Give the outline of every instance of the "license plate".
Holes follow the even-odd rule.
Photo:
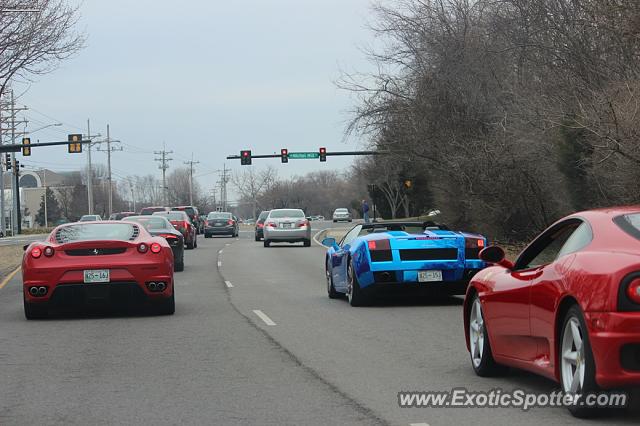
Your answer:
[[[221,223],[215,223],[215,226],[222,226],[225,224]]]
[[[283,223],[282,226],[284,228],[292,228],[292,224],[290,223]]]
[[[110,270],[84,270],[84,283],[108,283],[110,280]]]
[[[426,271],[419,271],[418,274],[418,281],[421,282],[427,282],[442,281],[442,271],[440,270],[428,270]]]

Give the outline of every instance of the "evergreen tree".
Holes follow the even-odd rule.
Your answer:
[[[47,217],[49,225],[51,225],[61,219],[61,210],[58,202],[55,196],[53,191],[49,188],[46,189],[47,209]],[[36,222],[41,226],[45,226],[45,194],[41,198],[40,207],[36,216]]]

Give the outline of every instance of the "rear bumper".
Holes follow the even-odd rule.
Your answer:
[[[589,336],[596,366],[596,380],[599,386],[606,389],[640,385],[640,312],[614,312],[600,313],[586,313],[585,318],[590,329]]]
[[[275,241],[292,242],[297,242],[306,240],[310,240],[311,236],[311,232],[309,228],[305,229],[274,229],[264,228],[263,233],[265,240]]]
[[[204,231],[205,235],[227,235],[234,234],[236,229],[232,226],[221,226],[219,227],[206,227]]]
[[[418,270],[388,270],[375,268],[371,271],[365,272],[358,277],[361,288],[375,287],[392,289],[405,288],[421,289],[445,294],[458,295],[464,295],[471,279],[480,269],[458,269],[442,270],[443,281],[418,282]]]

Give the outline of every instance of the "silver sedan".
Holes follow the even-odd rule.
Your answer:
[[[269,247],[272,242],[286,242],[290,243],[299,242],[303,242],[305,247],[310,247],[311,243],[311,226],[303,211],[299,209],[276,209],[271,211],[265,221],[263,230],[264,234],[264,247]]]

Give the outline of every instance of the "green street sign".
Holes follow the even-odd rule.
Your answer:
[[[317,152],[289,152],[288,154],[288,158],[291,159],[315,159],[319,158],[319,153]]]

